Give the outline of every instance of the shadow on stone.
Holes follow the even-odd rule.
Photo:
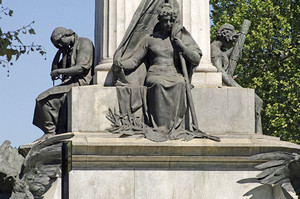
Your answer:
[[[284,189],[279,186],[265,185],[261,185],[251,190],[244,194],[244,196],[253,196],[249,199],[263,199],[261,198],[268,199],[293,199],[293,197]]]

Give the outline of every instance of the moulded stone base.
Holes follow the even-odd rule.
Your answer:
[[[243,133],[252,134],[255,132],[254,103],[254,89],[224,87],[221,88],[217,87],[201,87],[192,89],[192,91],[195,107],[198,119],[198,123],[201,130],[208,133]],[[115,87],[103,87],[96,85],[91,86],[73,87],[68,96],[69,104],[68,131],[73,132],[99,132],[104,131],[112,125],[106,116],[109,112],[109,108],[118,110],[118,105],[116,89]]]
[[[222,86],[222,74],[216,71],[216,68],[211,65],[211,67],[203,67],[199,69],[199,71],[196,70],[194,74],[193,73],[192,83],[195,87],[204,86]],[[96,84],[100,86],[112,86],[114,83],[113,78],[113,74],[109,70],[112,64],[112,62],[106,62],[99,64],[96,68],[94,78],[94,82],[95,86]]]
[[[222,86],[222,74],[218,72],[195,72],[193,75],[192,81],[192,85],[196,86],[194,87],[212,86]]]
[[[221,171],[185,170],[145,170],[125,169],[123,170],[75,170],[70,173],[70,198],[78,198],[93,199],[97,198],[118,199],[251,199],[289,199],[298,198],[292,193],[288,193],[279,186],[262,185],[258,183],[246,184],[242,184],[236,183],[242,178],[251,178],[259,172],[253,171],[237,171],[225,170]]]
[[[72,159],[73,169],[70,173],[70,198],[79,198],[92,199],[96,198],[123,199],[219,199],[286,199],[297,198],[294,194],[286,192],[279,187],[273,187],[256,183],[242,183],[242,180],[253,178],[260,172],[253,167],[262,162],[249,160],[248,157],[255,154],[276,151],[293,152],[300,153],[300,146],[286,142],[281,141],[277,138],[260,135],[220,135],[221,143],[203,139],[196,139],[189,142],[177,141],[169,141],[161,143],[155,143],[145,139],[139,139],[138,136],[126,138],[120,138],[109,133],[76,133],[72,140]]]

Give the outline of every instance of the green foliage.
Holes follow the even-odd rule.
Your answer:
[[[19,59],[19,57],[23,54],[28,54],[33,51],[36,51],[43,55],[46,53],[41,45],[36,45],[33,43],[29,45],[25,45],[21,40],[20,36],[28,34],[32,35],[36,34],[34,29],[32,27],[33,21],[28,25],[24,26],[21,28],[16,30],[4,32],[2,30],[0,26],[0,64],[4,67],[8,67],[9,65],[13,65],[13,62]],[[2,18],[1,15],[11,17],[13,16],[13,12],[11,9],[3,7],[2,4],[2,0],[0,0],[0,19]]]
[[[300,144],[300,45],[300,24],[298,21],[300,18],[300,5],[299,0],[237,0],[233,1],[223,0],[209,0],[213,8],[211,17],[214,24],[211,29],[212,40],[214,37],[216,29],[225,23],[229,23],[235,26],[238,31],[244,19],[249,19],[252,23],[245,44],[245,48],[243,52],[243,58],[240,62],[236,70],[239,78],[236,79],[242,86],[254,88],[256,93],[264,100],[262,113],[263,131],[266,134],[280,137],[284,140],[295,142]]]

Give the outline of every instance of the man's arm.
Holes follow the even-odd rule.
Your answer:
[[[65,48],[59,48],[52,62],[52,65],[51,72],[61,68],[65,68],[66,67],[66,63],[67,55],[66,57],[67,49]],[[55,80],[59,75],[55,76],[51,76],[52,80]],[[60,56],[62,55],[62,60],[60,60]]]
[[[222,65],[223,65],[222,57],[221,56],[217,56],[217,57],[212,58],[212,60],[211,60],[213,65],[217,68],[218,72],[221,72],[222,74],[222,81],[225,85],[233,87],[242,87],[231,77],[230,77],[224,69]]]
[[[59,76],[60,74],[65,75],[72,76],[80,74],[87,70],[89,70],[92,65],[93,61],[93,46],[90,40],[84,40],[80,45],[79,49],[75,52],[77,52],[76,59],[76,65],[72,66],[73,67],[59,69],[52,71],[51,75],[54,76]]]
[[[138,67],[142,62],[144,58],[147,54],[148,48],[148,40],[146,39],[145,38],[136,50],[134,54],[128,59],[119,61],[119,63],[124,70],[132,70]]]
[[[193,65],[196,66],[199,64],[202,56],[202,53],[199,54],[199,52],[188,48],[188,47],[183,44],[182,40],[177,37],[176,38],[175,36],[174,41],[176,45],[180,50],[182,53],[183,57]]]
[[[228,58],[229,57],[230,57],[232,53],[233,49],[233,47],[229,49],[225,52]]]

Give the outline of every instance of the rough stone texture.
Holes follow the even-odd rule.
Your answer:
[[[208,133],[255,133],[254,125],[255,121],[254,116],[254,90],[252,89],[225,87],[221,88],[211,87],[212,88],[204,87],[202,88],[194,88],[192,91],[200,129]],[[68,97],[69,103],[69,112],[68,131],[73,132],[97,132],[104,131],[112,125],[106,117],[109,108],[116,108],[118,111],[118,105],[116,91],[115,87],[87,86],[83,87],[73,87]]]
[[[297,198],[292,194],[284,193],[280,187],[273,187],[256,183],[237,183],[241,180],[254,177],[260,172],[253,168],[259,163],[251,161],[246,158],[254,154],[274,151],[296,152],[300,154],[300,146],[286,142],[281,142],[278,138],[260,135],[236,135],[220,135],[221,139],[219,143],[208,140],[199,139],[188,142],[176,141],[169,141],[162,143],[155,143],[145,139],[137,139],[138,137],[123,138],[107,133],[83,133],[76,133],[72,140],[73,150],[72,157],[73,169],[70,174],[70,198],[83,198],[142,199],[216,199],[224,198],[242,199],[284,199]]]

